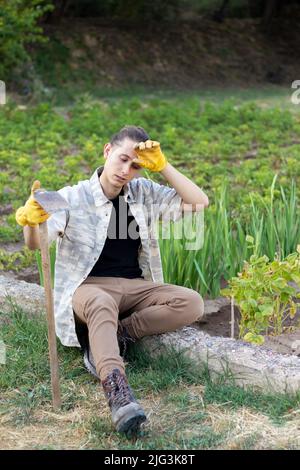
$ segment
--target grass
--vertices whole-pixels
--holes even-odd
[[[117,434],[112,427],[110,416],[103,394],[98,384],[83,368],[81,356],[78,350],[59,346],[60,372],[63,406],[61,411],[55,413],[51,407],[51,394],[47,353],[47,332],[45,318],[36,314],[31,318],[16,305],[12,303],[11,314],[1,313],[1,335],[7,347],[7,364],[0,366],[0,437],[2,448],[52,449],[56,448],[109,449],[170,449],[269,448],[288,448],[300,444],[296,435],[300,401],[300,395],[265,395],[237,387],[229,375],[222,375],[214,382],[205,368],[201,370],[180,353],[170,350],[154,359],[140,344],[130,350],[127,367],[129,381],[148,416],[148,422],[139,437],[130,440]]]

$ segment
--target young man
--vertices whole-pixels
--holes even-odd
[[[80,181],[77,185],[64,187],[58,191],[69,203],[69,209],[49,216],[34,199],[34,190],[40,187],[39,180],[33,183],[30,199],[16,211],[16,220],[23,227],[25,242],[30,249],[39,249],[39,237],[38,224],[47,220],[49,241],[57,239],[57,249],[55,271],[54,300],[56,331],[62,343],[67,346],[82,346],[84,350],[84,362],[90,372],[100,379],[112,414],[112,419],[117,431],[128,433],[137,432],[141,424],[146,418],[144,411],[135,399],[126,377],[121,348],[129,342],[146,336],[175,330],[198,320],[203,314],[203,300],[197,291],[180,286],[164,283],[157,237],[153,236],[153,226],[160,216],[164,221],[179,220],[186,205],[193,210],[200,210],[208,205],[208,199],[202,190],[168,163],[157,142],[151,140],[142,127],[125,126],[104,147],[105,165],[96,169],[90,180]],[[160,185],[139,175],[142,168],[155,172],[160,172],[171,187]],[[85,328],[89,337],[84,334]]]

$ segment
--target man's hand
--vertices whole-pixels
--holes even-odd
[[[37,179],[33,184],[31,190],[31,195],[25,204],[26,205],[17,209],[15,216],[17,223],[22,226],[29,225],[27,226],[33,227],[46,221],[50,216],[38,203],[38,202],[34,200],[34,191],[40,188],[40,183]]]
[[[133,147],[138,156],[139,157],[132,160],[143,168],[147,169],[154,172],[159,172],[163,170],[167,165],[167,161],[164,155],[161,150],[159,142],[150,140],[145,141],[147,142],[142,142],[138,143]]]

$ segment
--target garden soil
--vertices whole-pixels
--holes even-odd
[[[265,339],[264,346],[282,354],[293,354],[300,357],[300,308],[298,308],[296,315],[293,319],[287,318],[284,323],[284,332],[280,335],[276,336],[272,335],[265,335]],[[228,338],[231,336],[231,326],[230,322],[231,318],[231,305],[223,306],[218,312],[206,316],[201,323],[194,324],[196,327],[205,332],[213,336],[220,336]],[[241,316],[238,308],[235,306],[234,310],[235,322],[234,335],[235,339],[238,339],[239,331],[238,324]],[[300,307],[299,299],[298,302]]]

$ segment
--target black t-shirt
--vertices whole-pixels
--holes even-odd
[[[112,277],[139,278],[143,278],[141,270],[138,263],[138,252],[141,242],[139,234],[139,228],[133,216],[130,211],[129,205],[125,201],[123,187],[120,193],[116,198],[111,199],[113,206],[106,239],[103,249],[89,276]]]

